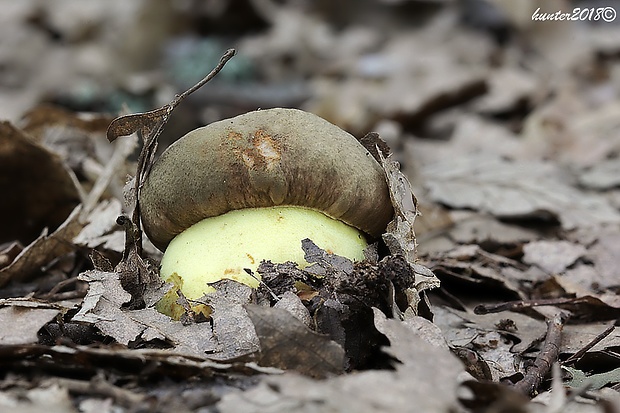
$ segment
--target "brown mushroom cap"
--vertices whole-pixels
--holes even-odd
[[[217,122],[190,132],[170,146],[154,164],[140,194],[142,219],[146,235],[162,251],[175,236],[201,220],[238,209],[287,205],[311,208],[344,222],[374,237],[380,236],[393,216],[393,210],[383,169],[367,150],[351,135],[318,116],[296,109],[271,109],[252,112]]]

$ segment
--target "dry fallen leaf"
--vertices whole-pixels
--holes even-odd
[[[300,373],[317,378],[323,378],[344,372],[344,349],[326,336],[315,333],[289,312],[282,309],[250,305],[246,305],[246,310],[253,323],[260,342],[260,352],[258,356],[258,363],[263,366],[276,367],[287,370],[295,370]]]
[[[34,301],[30,302],[20,302],[16,300],[7,305],[6,300],[0,300],[0,324],[2,327],[0,331],[0,345],[13,345],[38,343],[39,339],[37,333],[48,322],[61,313],[62,309],[58,306],[51,305]]]
[[[605,198],[593,193],[585,194],[565,182],[561,170],[549,162],[523,161],[511,161],[487,156],[464,156],[458,159],[452,159],[430,165],[423,170],[430,197],[434,200],[454,208],[472,208],[504,218],[521,218],[545,216],[550,214],[558,218],[564,229],[571,229],[593,225],[616,223],[620,222],[620,214]]]
[[[136,310],[122,309],[123,305],[131,300],[131,295],[122,288],[118,273],[93,270],[81,274],[79,278],[89,283],[89,290],[80,310],[73,318],[73,322],[83,322],[93,324],[104,334],[114,338],[117,342],[126,345],[148,342],[156,339],[167,343],[173,346],[172,352],[191,355],[197,357],[206,359],[208,354],[217,352],[218,344],[209,325],[201,324],[194,324],[186,327],[180,322],[175,321],[151,308]]]
[[[27,112],[23,118],[23,131],[33,138],[41,145],[59,156],[65,165],[72,169],[86,184],[94,182],[107,164],[113,148],[104,138],[106,129],[112,118],[108,115],[96,113],[77,113],[61,107],[47,104],[42,104]],[[122,177],[129,172],[129,168],[117,168],[118,175]]]
[[[499,221],[491,216],[475,214],[469,217],[457,221],[454,227],[448,233],[451,238],[460,244],[497,244],[501,245],[512,244],[519,244],[525,241],[531,241],[541,236],[533,230]]]
[[[395,370],[375,370],[358,372],[321,380],[316,380],[290,373],[264,379],[255,388],[225,395],[217,405],[218,409],[223,413],[243,411],[249,413],[267,411],[271,413],[324,411],[370,413],[380,412],[389,413],[401,413],[405,411],[436,412],[447,412],[457,408],[456,390],[459,385],[459,374],[463,371],[461,363],[444,347],[435,347],[423,339],[410,328],[395,320],[387,320],[379,312],[375,312],[376,326],[389,335],[392,346],[385,349],[402,363],[395,363]]]
[[[217,351],[210,356],[215,359],[230,360],[254,354],[259,350],[259,339],[256,334],[251,318],[245,308],[246,305],[252,302],[253,289],[248,286],[231,280],[221,280],[211,285],[217,290],[208,294],[197,302],[207,304],[211,310],[211,317],[213,332],[218,344]],[[206,327],[211,323],[204,323]]]
[[[77,206],[61,226],[51,234],[43,234],[20,252],[15,258],[12,263],[0,270],[0,287],[10,280],[23,280],[34,274],[40,270],[42,266],[59,257],[73,251],[75,247],[71,242],[81,229],[82,225],[79,221],[79,217],[81,210],[81,206]]]
[[[557,274],[563,272],[580,258],[586,254],[586,248],[581,245],[565,241],[534,241],[524,245],[523,249],[524,253],[523,261],[528,264],[534,264],[548,272]]]
[[[78,245],[90,248],[95,248],[108,242],[110,237],[110,232],[120,229],[116,223],[116,218],[122,214],[122,206],[119,200],[112,198],[112,199],[101,201],[97,205],[88,215],[84,221],[85,226],[74,239],[73,242]],[[113,249],[118,252],[123,252],[123,248],[119,249]]]
[[[416,314],[421,300],[420,295],[423,291],[439,287],[440,283],[438,278],[427,268],[417,262],[417,244],[414,227],[415,218],[418,214],[416,198],[412,191],[408,178],[401,172],[399,163],[393,159],[391,154],[384,154],[383,149],[386,145],[376,133],[369,133],[364,139],[366,145],[374,141],[378,142],[371,152],[377,158],[385,172],[392,205],[394,209],[394,216],[381,237],[393,256],[402,256],[410,266],[415,274],[415,280],[413,286],[408,286],[404,292],[407,297],[408,310]]]

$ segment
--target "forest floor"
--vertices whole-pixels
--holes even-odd
[[[616,328],[620,315],[620,24],[613,1],[546,1],[542,11],[536,1],[464,0],[229,1],[152,1],[0,0],[0,227],[0,408],[26,412],[333,412],[620,412],[620,336]],[[165,290],[155,273],[162,254],[145,238],[136,237],[134,176],[149,167],[136,163],[157,137],[160,150],[193,128],[250,111],[274,107],[295,107],[319,115],[360,139],[373,131],[392,149],[388,160],[378,159],[385,171],[397,216],[416,231],[388,229],[366,261],[356,264],[333,257],[311,243],[298,246],[314,261],[314,270],[266,263],[258,271],[265,283],[258,291],[227,281],[205,299],[207,318],[190,311],[177,322],[153,309]],[[179,103],[171,113],[158,111],[210,72],[231,47],[237,51],[215,78]],[[146,114],[111,123],[118,116],[142,112]],[[409,181],[417,203],[413,201],[398,166]],[[161,135],[154,134],[153,126],[164,126]]]

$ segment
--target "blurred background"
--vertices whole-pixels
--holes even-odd
[[[588,168],[602,160],[615,158],[620,149],[618,96],[620,88],[620,18],[609,22],[588,11],[613,6],[613,1],[524,0],[279,0],[88,0],[0,0],[0,119],[11,121],[48,144],[51,136],[40,125],[61,122],[48,109],[110,115],[91,128],[103,131],[109,119],[123,112],[146,111],[163,105],[209,72],[227,48],[237,48],[237,54],[217,77],[178,107],[160,140],[160,149],[195,127],[258,108],[297,107],[318,114],[359,137],[370,131],[378,131],[393,149],[422,201],[433,199],[425,195],[427,181],[420,169],[430,163],[474,153],[518,159],[552,160],[571,167]],[[454,219],[443,214],[439,201],[419,222],[420,236]],[[538,21],[533,14],[576,11],[577,21]],[[84,150],[74,145],[61,145],[66,156]],[[98,156],[91,172],[103,167],[109,154]],[[95,146],[108,145],[101,133]]]
[[[601,21],[553,22],[531,21],[535,11],[571,11],[576,7],[613,6],[600,1],[418,0],[345,0],[336,2],[323,0],[140,0],[129,2],[118,0],[62,0],[51,2],[43,0],[1,1],[0,50],[0,118],[17,120],[42,101],[77,111],[117,113],[124,107],[131,111],[144,111],[161,105],[205,75],[217,62],[224,50],[233,47],[239,52],[218,77],[175,113],[176,119],[168,132],[175,136],[198,125],[260,107],[291,106],[313,111],[357,135],[378,127],[390,137],[403,131],[420,132],[450,107],[476,100],[477,111],[504,121],[515,120],[510,129],[520,131],[519,121],[537,104],[567,85],[566,77],[577,75],[592,83],[591,104],[600,104],[615,97],[618,85],[605,83],[618,75],[614,60],[620,46],[618,24]]]

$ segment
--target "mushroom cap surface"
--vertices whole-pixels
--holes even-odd
[[[141,216],[145,232],[154,245],[163,251],[175,236],[203,219],[220,215],[233,210],[286,205],[312,208],[344,222],[374,237],[380,236],[393,216],[393,210],[383,169],[368,151],[353,136],[318,116],[300,110],[279,108],[251,112],[210,124],[192,131],[168,147],[154,164],[140,192]]]

